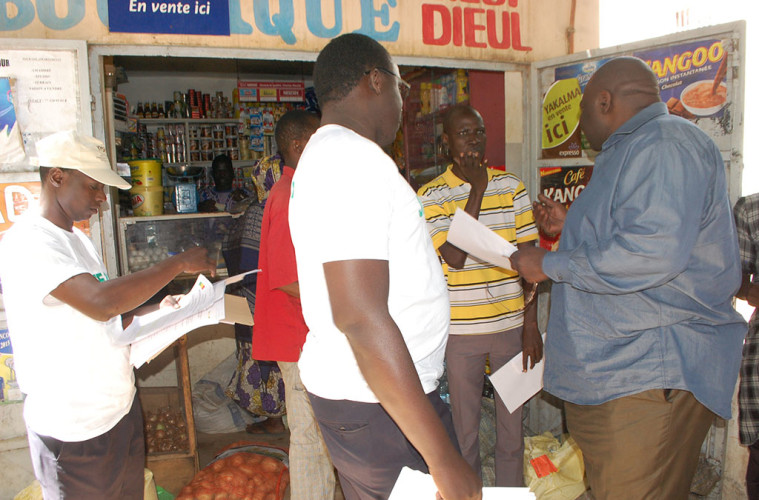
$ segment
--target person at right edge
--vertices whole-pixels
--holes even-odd
[[[290,229],[296,257],[303,316],[309,329],[299,362],[299,371],[347,500],[388,498],[404,466],[430,474],[444,500],[481,499],[482,481],[459,453],[449,410],[437,392],[449,326],[449,303],[444,276],[426,227],[423,211],[416,195],[382,147],[392,143],[401,122],[403,99],[409,88],[386,49],[366,35],[350,33],[331,40],[317,57],[312,77],[322,113],[321,127],[311,136],[294,173],[289,211]]]
[[[750,320],[744,346],[740,374],[738,401],[739,414],[738,418],[740,443],[748,447],[749,454],[745,480],[747,496],[752,500],[759,499],[759,317],[755,308]],[[759,284],[753,282],[752,278],[756,278],[759,265],[759,192],[739,199],[734,208],[734,213],[740,252],[740,259],[743,275],[741,286],[735,297],[748,302],[754,308],[759,307]]]
[[[535,283],[551,278],[553,285],[545,348],[544,389],[565,401],[566,424],[583,454],[592,493],[597,500],[651,499],[686,500],[699,458],[700,447],[716,415],[729,419],[746,324],[731,304],[741,280],[737,237],[728,196],[723,158],[716,144],[694,124],[670,114],[660,98],[657,78],[644,61],[629,56],[611,60],[599,68],[587,85],[581,103],[581,126],[592,148],[598,152],[591,181],[565,214],[561,206],[542,196],[534,207],[537,222],[548,234],[563,229],[558,252],[535,248],[519,249],[510,259],[522,278]]]
[[[442,142],[450,151],[451,163],[445,172],[420,188],[418,192],[423,204],[431,238],[443,261],[443,269],[447,279],[451,308],[451,324],[446,352],[446,364],[454,427],[463,456],[476,471],[481,471],[479,439],[482,394],[487,359],[493,373],[521,352],[523,370],[532,369],[542,358],[543,344],[537,324],[537,313],[533,287],[522,294],[522,280],[516,272],[470,258],[467,253],[447,241],[448,232],[457,209],[461,209],[517,247],[532,246],[538,237],[532,214],[532,207],[525,186],[516,176],[487,167],[485,155],[487,137],[484,122],[479,112],[470,106],[459,104],[448,109],[443,118]],[[495,468],[495,485],[502,487],[524,487],[523,472],[524,441],[522,431],[522,407],[509,411],[497,391],[495,397],[496,425]]]

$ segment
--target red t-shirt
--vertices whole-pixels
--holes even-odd
[[[259,261],[260,272],[257,277],[252,348],[252,357],[257,360],[297,362],[308,331],[303,317],[300,300],[285,293],[277,288],[298,281],[295,253],[291,237],[288,219],[291,185],[294,169],[285,165],[280,178],[272,188],[266,202],[262,222]]]

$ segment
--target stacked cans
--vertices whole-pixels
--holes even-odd
[[[212,161],[214,157],[223,154],[227,155],[234,160],[240,159],[239,144],[239,124],[235,123],[218,123],[214,124],[208,124],[190,125],[188,131],[189,136],[188,141],[190,161]]]

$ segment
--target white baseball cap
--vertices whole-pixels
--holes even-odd
[[[122,189],[128,189],[132,187],[131,183],[125,180],[112,170],[103,142],[93,137],[80,134],[75,131],[65,131],[52,134],[36,142],[37,160],[39,166],[46,167],[56,167],[77,170],[100,183]]]

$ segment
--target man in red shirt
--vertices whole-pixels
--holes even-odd
[[[257,279],[254,318],[252,353],[254,359],[277,361],[284,379],[290,439],[290,498],[322,500],[334,498],[335,482],[334,469],[314,416],[307,394],[301,382],[297,364],[308,330],[302,315],[295,255],[288,220],[292,178],[300,156],[310,137],[319,126],[319,118],[312,113],[298,110],[285,113],[275,127],[275,139],[285,164],[281,177],[271,189],[263,215],[259,262],[262,271]]]

